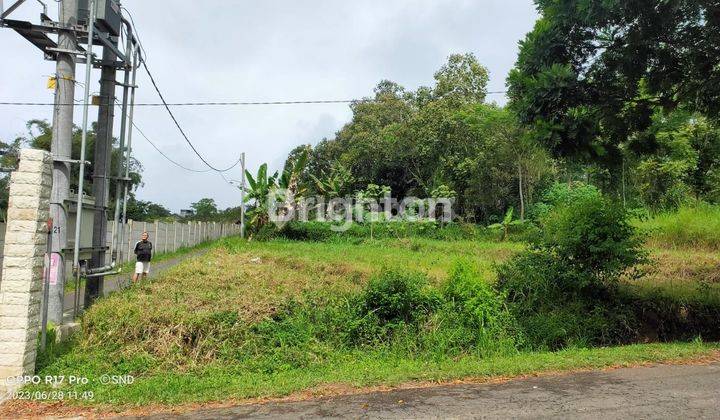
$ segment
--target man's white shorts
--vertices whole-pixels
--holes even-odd
[[[135,267],[135,274],[149,274],[150,264],[149,262],[145,262],[137,261]]]

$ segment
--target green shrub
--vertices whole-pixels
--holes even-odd
[[[555,207],[560,206],[567,205],[580,200],[591,199],[598,199],[602,197],[602,192],[595,186],[579,182],[571,183],[555,183],[543,193],[542,198],[530,208],[529,213],[530,218],[534,220],[541,219],[552,211]]]
[[[635,319],[630,309],[622,305],[617,295],[618,280],[646,258],[641,243],[629,221],[629,214],[616,204],[600,196],[589,194],[555,206],[541,218],[541,235],[529,249],[499,267],[497,288],[505,294],[511,308],[532,347],[556,349],[572,345],[612,344],[629,340],[634,334]]]
[[[391,270],[382,272],[371,279],[363,293],[357,298],[357,318],[351,333],[356,341],[365,342],[383,341],[397,331],[408,329],[416,332],[420,326],[440,303],[439,297],[435,290],[430,288],[427,277],[421,274],[409,273]]]
[[[458,262],[451,271],[448,279],[442,290],[443,304],[431,321],[425,335],[421,339],[425,348],[434,353],[449,354],[457,354],[473,352],[483,355],[514,352],[522,341],[522,337],[513,316],[507,308],[504,296],[494,288],[467,262]]]
[[[354,223],[345,231],[334,230],[334,224],[329,222],[295,222],[287,223],[281,230],[275,232],[273,236],[298,241],[325,242],[341,241],[346,242],[358,242],[368,239],[407,238],[416,237],[445,240],[464,240],[478,238],[486,234],[484,230],[473,225],[467,224],[457,224],[453,223],[444,225],[434,222],[390,222]]]
[[[620,275],[630,268],[644,261],[645,254],[642,248],[642,241],[631,224],[628,212],[616,203],[602,197],[583,196],[570,203],[557,206],[541,220],[542,234],[536,245],[539,249],[544,249],[561,261],[564,270],[576,271],[580,277],[590,281],[606,283],[618,280]]]
[[[481,334],[492,334],[501,332],[505,327],[503,323],[507,321],[504,297],[495,289],[483,279],[479,275],[467,262],[459,262],[453,268],[443,291],[443,297],[454,312],[458,313],[469,327]]]

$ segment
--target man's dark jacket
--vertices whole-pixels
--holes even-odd
[[[150,262],[152,255],[152,249],[153,247],[151,241],[138,241],[135,246],[134,252],[137,257],[137,261],[142,262]]]

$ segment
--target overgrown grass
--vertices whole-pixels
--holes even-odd
[[[153,280],[100,300],[84,317],[82,333],[72,345],[39,360],[38,375],[71,375],[88,377],[90,384],[72,387],[73,391],[93,390],[96,400],[72,403],[126,407],[153,403],[172,404],[281,396],[300,391],[334,386],[349,387],[398,384],[409,381],[433,381],[472,377],[485,378],[699,357],[718,350],[718,346],[700,341],[605,348],[584,348],[581,342],[556,352],[533,350],[503,305],[504,298],[490,287],[495,281],[495,266],[524,249],[523,244],[467,241],[447,242],[418,238],[365,240],[357,244],[278,241],[248,243],[229,238],[200,258],[189,260]],[[98,383],[103,374],[131,374],[137,379],[132,386],[114,386]],[[664,312],[668,320],[683,307],[673,306]],[[669,329],[683,326],[666,324]]]
[[[695,205],[682,207],[676,211],[658,214],[638,223],[638,226],[648,234],[650,245],[657,248],[688,249],[702,249],[720,251],[720,206],[701,203]]]
[[[181,247],[174,251],[170,252],[159,253],[153,256],[152,262],[156,263],[182,257],[186,255],[203,249],[207,249],[223,239],[218,240],[202,242],[193,246],[187,246]],[[131,259],[131,261],[125,262],[116,267],[115,271],[120,270],[122,275],[131,274],[134,272],[135,265],[135,261]],[[65,294],[75,290],[75,278],[68,278],[65,284]],[[81,288],[84,288],[85,284],[85,279],[81,277]]]

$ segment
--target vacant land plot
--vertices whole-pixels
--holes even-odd
[[[86,376],[91,383],[62,388],[75,391],[93,391],[93,400],[67,401],[63,404],[95,405],[120,408],[146,404],[176,404],[280,396],[306,390],[398,384],[410,381],[444,381],[467,377],[488,378],[537,372],[601,367],[692,358],[717,351],[717,345],[694,341],[594,348],[579,343],[557,351],[531,347],[506,329],[494,338],[478,337],[470,344],[465,338],[470,332],[440,302],[417,319],[409,318],[394,324],[373,325],[372,338],[367,339],[367,316],[357,317],[368,295],[367,287],[379,273],[397,270],[416,273],[428,283],[416,289],[431,301],[445,297],[447,280],[460,260],[477,269],[475,275],[488,285],[496,281],[495,267],[523,249],[526,245],[511,242],[443,241],[420,239],[367,240],[358,244],[276,241],[247,243],[230,238],[199,258],[185,262],[148,283],[142,284],[103,299],[84,316],[82,333],[73,342],[41,356],[38,374]],[[647,279],[626,287],[634,293],[664,291],[685,301],[704,300],[718,293],[716,256],[711,253],[684,251],[656,251]],[[133,375],[136,383],[128,386],[114,386],[97,382],[104,374]]]

